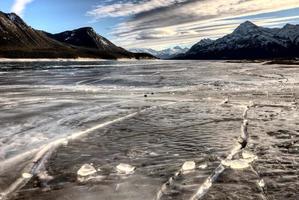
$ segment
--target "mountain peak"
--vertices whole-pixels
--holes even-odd
[[[26,23],[20,18],[22,17],[20,17],[15,13],[4,13],[2,12],[0,13],[3,17],[4,16],[10,21],[13,23],[15,23],[21,25],[26,25]]]
[[[240,24],[241,25],[254,26],[256,26],[254,23],[248,20]]]
[[[234,32],[235,33],[244,34],[251,30],[254,30],[258,28],[259,27],[250,21],[246,21],[244,22],[237,27]]]
[[[297,28],[298,26],[299,25],[295,25],[287,23],[283,28],[284,29],[288,29]]]
[[[180,46],[174,46],[174,47],[161,50],[156,50],[148,48],[138,48],[128,49],[131,51],[135,53],[148,53],[154,55],[156,57],[163,59],[168,59],[175,56],[179,54],[185,53],[189,50],[188,49],[187,47],[184,48]]]
[[[210,44],[214,41],[208,38],[205,38],[201,40],[195,45],[201,46],[205,46]]]
[[[76,29],[73,31],[93,31],[95,30],[91,27],[84,27]]]
[[[69,32],[81,34],[87,34],[85,33],[90,34],[88,33],[96,34],[95,30],[91,27],[81,27],[83,28],[79,28],[69,31]]]
[[[286,58],[298,57],[299,41],[299,25],[293,25],[289,24],[282,28],[267,28],[258,26],[249,21],[246,21],[238,26],[233,33],[227,35],[212,42],[211,45],[205,45],[205,40],[200,41],[189,50],[186,54],[175,57],[178,59],[261,59]]]
[[[53,34],[37,30],[28,26],[16,13],[5,13],[0,11],[0,57],[23,58],[75,58],[79,57],[102,58],[110,59],[123,58],[134,58],[138,59],[145,58],[155,58],[148,54],[135,54],[127,51],[122,48],[117,46],[105,38],[99,35],[90,27],[85,27],[67,31],[61,33]]]
[[[243,28],[247,29],[259,27],[250,21],[246,21],[242,23],[238,26],[237,30],[239,28]]]
[[[5,15],[12,20],[14,20],[16,18],[21,18],[15,13],[9,13],[5,14]]]

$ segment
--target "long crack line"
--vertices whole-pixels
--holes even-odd
[[[238,143],[236,145],[231,151],[224,161],[228,161],[232,160],[234,156],[247,146],[248,139],[249,135],[247,130],[248,128],[248,122],[247,118],[248,112],[250,108],[255,106],[255,105],[251,103],[250,105],[246,107],[243,113],[243,122],[241,126],[241,134],[238,139]],[[221,174],[222,174],[225,169],[225,166],[221,163],[205,181],[199,188],[196,192],[190,199],[191,200],[197,200],[201,198],[207,193],[219,176]]]

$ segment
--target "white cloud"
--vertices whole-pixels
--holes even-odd
[[[98,19],[108,17],[119,17],[128,16],[145,12],[153,10],[159,8],[167,7],[175,4],[178,5],[173,11],[181,11],[181,14],[195,14],[199,16],[216,15],[221,15],[221,16],[230,14],[243,13],[265,11],[281,10],[287,8],[291,8],[295,6],[299,6],[299,0],[236,0],[173,0],[144,0],[137,2],[127,2],[119,3],[121,2],[105,5],[101,5],[97,6],[93,9],[87,12],[87,14],[94,17]],[[180,2],[181,3],[188,3],[185,5],[179,6]]]
[[[13,12],[19,15],[19,16],[23,16],[23,13],[27,5],[33,1],[34,0],[15,0],[13,5],[11,9],[11,12]]]
[[[115,37],[115,41],[120,45],[128,48],[133,47],[142,47],[163,48],[175,44],[191,45],[203,38],[217,38],[229,33],[247,18],[246,16],[289,9],[299,7],[299,0],[206,0],[144,0],[137,2],[138,1],[119,1],[116,3],[110,2],[110,4],[100,5],[89,11],[87,14],[97,20],[108,17],[128,17],[127,20],[119,24],[114,28],[112,33]],[[278,16],[272,16],[272,19],[255,19],[249,18],[259,25],[275,26],[284,22],[288,22],[289,19]],[[244,16],[244,19],[229,19]]]
[[[143,1],[133,3],[135,2],[118,3],[107,5],[101,5],[92,10],[87,12],[87,15],[92,16],[96,19],[98,19],[108,17],[119,17],[128,16],[136,14],[143,12],[149,11],[154,9],[163,7],[167,7],[176,3],[180,3],[188,0],[149,0],[151,1],[145,0],[141,0]]]

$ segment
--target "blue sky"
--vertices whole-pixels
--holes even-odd
[[[287,23],[299,24],[299,0],[193,0],[0,0],[0,9],[5,12],[15,12],[23,17],[26,22],[34,28],[43,30],[54,33],[86,26],[91,26],[100,34],[111,40],[115,43],[126,48],[141,47],[160,49],[176,45],[189,46],[204,38],[217,38],[229,33],[241,23],[246,20],[250,20],[258,25],[270,27],[280,27]]]

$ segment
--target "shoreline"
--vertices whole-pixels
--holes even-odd
[[[68,59],[64,58],[0,58],[0,63],[13,62],[54,62],[69,62],[78,61],[82,62],[89,61],[110,61],[107,59],[102,59],[84,58],[72,58]]]
[[[159,61],[159,59],[129,59],[125,58],[115,59],[110,59],[84,58],[68,58],[70,59],[62,58],[0,58],[0,63],[17,62],[91,62],[110,61],[140,61],[144,60],[151,61]]]
[[[144,61],[142,60],[151,61],[174,61],[176,60],[158,59],[134,59],[136,58],[130,59],[126,58],[112,59],[91,58],[90,58],[0,58],[0,63],[13,62],[87,62],[108,61]],[[222,61],[228,63],[261,63],[265,65],[269,64],[270,65],[278,64],[291,65],[299,65],[299,60],[290,60],[292,59],[286,60],[250,60],[246,59],[240,60],[218,60],[210,59],[212,60],[207,60],[203,59],[205,60],[196,60],[199,61]],[[182,60],[177,60],[180,61]]]

